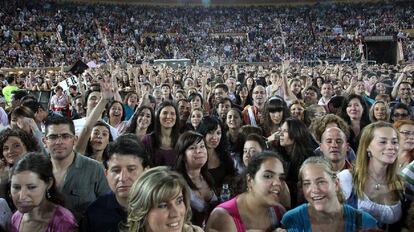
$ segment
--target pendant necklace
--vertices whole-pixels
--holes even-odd
[[[379,183],[379,181],[370,174],[369,175],[376,183],[374,187],[376,191],[377,190],[378,191],[380,189],[381,185],[384,185],[384,183]]]

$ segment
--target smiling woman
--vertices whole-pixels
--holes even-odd
[[[183,175],[190,188],[190,203],[193,214],[192,215],[192,223],[202,227],[205,223],[211,211],[218,203],[218,198],[214,191],[214,181],[208,171],[207,162],[207,151],[204,140],[202,135],[193,131],[188,131],[183,133],[178,140],[175,148],[178,155],[175,166],[176,171]]]
[[[126,128],[125,133],[131,133],[136,135],[140,142],[144,135],[150,133],[153,131],[154,123],[154,112],[152,108],[148,106],[140,106],[133,115],[131,119],[128,127]]]
[[[350,125],[350,129],[349,144],[353,150],[357,150],[359,138],[360,138],[360,133],[364,127],[370,123],[368,109],[366,101],[361,96],[354,94],[350,94],[343,103],[340,115],[342,119],[343,119]]]
[[[8,199],[7,198],[9,194],[6,193],[8,192],[7,188],[9,181],[9,173],[10,169],[18,158],[28,152],[41,151],[35,140],[32,136],[21,129],[18,128],[14,129],[7,128],[0,133],[0,149],[2,149],[0,156],[1,161],[3,162],[4,166],[0,168],[0,197]]]
[[[281,226],[280,221],[285,210],[280,204],[281,194],[285,189],[286,185],[284,181],[285,173],[281,160],[274,152],[263,152],[253,157],[248,166],[245,177],[245,191],[241,194],[230,200],[223,203],[216,207],[210,216],[205,231],[218,232],[222,231],[225,232],[260,231],[272,231]]]
[[[399,140],[398,132],[390,123],[382,122],[377,122],[369,125],[363,130],[358,149],[356,162],[353,169],[341,171],[338,176],[347,203],[370,214],[375,218],[385,227],[392,226],[386,224],[397,224],[401,220],[402,216],[403,184],[396,172],[398,167],[397,156],[398,158]],[[393,225],[397,228],[390,227],[390,231],[399,231],[398,225]]]
[[[282,224],[290,231],[354,231],[358,231],[362,229],[371,229],[376,228],[376,220],[367,213],[355,209],[343,203],[343,197],[340,191],[339,182],[334,171],[332,171],[329,161],[321,157],[310,157],[302,165],[299,172],[299,181],[302,186],[303,193],[308,203],[303,204],[287,212],[282,219]]]
[[[174,171],[170,171],[167,167],[157,167],[148,170],[135,182],[130,191],[128,203],[128,216],[127,223],[121,226],[120,231],[125,232],[165,232],[169,231],[184,232],[199,232],[203,230],[196,226],[191,225],[190,220],[191,211],[190,204],[190,191],[183,177]]]
[[[236,173],[233,160],[230,155],[228,151],[228,142],[225,129],[219,118],[212,116],[205,116],[202,120],[197,128],[197,132],[203,135],[208,154],[207,164],[209,172],[214,179],[215,187],[216,192],[220,192],[223,183],[227,183],[232,181],[234,176]]]
[[[151,159],[154,166],[162,166],[164,165],[172,167],[174,163],[176,156],[174,149],[174,145],[175,145],[179,136],[179,132],[180,126],[179,120],[178,110],[176,106],[173,102],[167,101],[163,101],[158,107],[155,114],[154,131],[149,134],[147,134],[143,137],[142,141],[147,151],[151,155]]]
[[[125,117],[126,115],[125,111],[124,106],[121,102],[117,101],[111,101],[107,106],[106,112],[107,114],[107,122],[113,127],[117,129],[118,133],[120,133],[124,131],[127,125],[127,121],[125,121]]]

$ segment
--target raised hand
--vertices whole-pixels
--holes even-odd
[[[283,60],[282,63],[282,73],[286,73],[290,66],[291,62],[291,60],[289,59],[285,59],[287,60]]]
[[[111,100],[114,96],[114,88],[112,82],[110,78],[102,78],[104,79],[100,80],[101,94],[102,99],[107,100]]]

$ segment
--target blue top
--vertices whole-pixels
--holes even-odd
[[[283,226],[290,232],[311,232],[312,230],[311,224],[309,218],[308,210],[309,204],[305,203],[289,211],[283,216],[282,221]],[[365,230],[363,229],[368,229],[377,228],[377,221],[371,215],[367,213],[353,208],[345,204],[343,205],[344,213],[345,231],[348,232],[358,231],[356,223],[357,214],[355,213],[359,212],[361,216],[360,229]]]
[[[123,106],[125,111],[124,110],[125,114],[125,119],[123,120],[127,121],[132,117],[135,111],[136,110],[128,106],[128,104],[124,104]]]
[[[126,221],[127,217],[127,213],[117,201],[114,193],[111,192],[107,194],[100,197],[94,202],[89,206],[80,224],[80,231],[85,232],[89,231],[112,232],[119,232],[118,226],[121,221]]]

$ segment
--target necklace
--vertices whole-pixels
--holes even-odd
[[[374,177],[370,174],[368,174],[370,178],[376,182],[375,187],[374,185],[374,189],[378,191],[380,189],[381,185],[384,185],[384,182],[381,182],[379,181]]]

